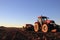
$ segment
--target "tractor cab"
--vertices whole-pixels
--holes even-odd
[[[47,24],[51,23],[55,23],[56,22],[52,20],[48,20],[49,18],[45,16],[39,16],[38,19],[38,21],[41,25],[45,23]]]
[[[45,24],[48,19],[48,17],[43,16],[39,16],[38,18],[38,22],[42,25],[44,22]]]

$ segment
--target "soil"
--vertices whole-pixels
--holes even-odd
[[[19,28],[0,28],[0,40],[60,40],[60,32],[56,32],[54,33],[50,32],[46,33],[40,32],[28,31],[24,31]]]

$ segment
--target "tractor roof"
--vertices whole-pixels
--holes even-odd
[[[45,16],[44,16],[40,16],[37,18],[49,18]]]

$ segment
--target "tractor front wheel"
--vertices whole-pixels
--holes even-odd
[[[47,24],[43,24],[41,28],[43,29],[41,29],[42,31],[43,32],[45,33],[48,32],[48,25]]]
[[[38,32],[39,28],[39,27],[38,23],[35,23],[34,27],[34,31],[37,32]]]

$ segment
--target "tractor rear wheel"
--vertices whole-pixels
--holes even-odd
[[[37,23],[35,23],[34,27],[34,31],[37,32],[38,32],[39,28],[39,24]]]
[[[47,24],[43,24],[41,28],[43,29],[41,29],[42,31],[43,32],[45,33],[48,32],[48,25]]]

